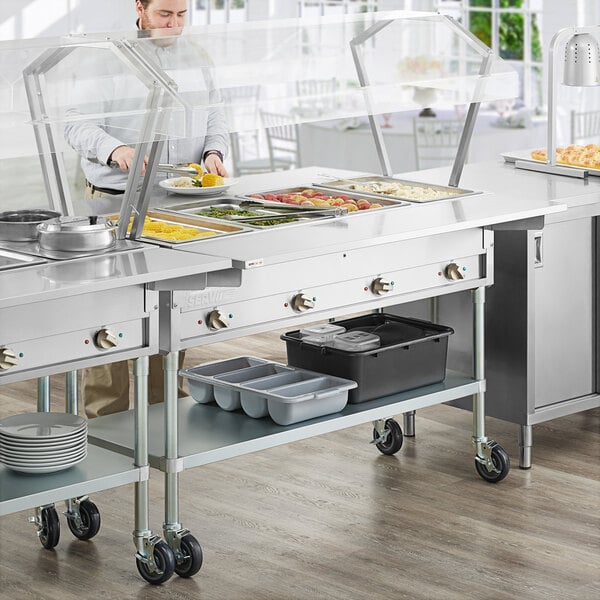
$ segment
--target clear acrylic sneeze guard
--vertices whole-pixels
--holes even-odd
[[[486,102],[517,95],[517,73],[450,18],[434,13],[393,11],[329,17],[259,21],[185,28],[179,37],[168,30],[155,30],[150,37],[139,37],[136,31],[16,41],[0,43],[0,136],[0,176],[4,174],[0,210],[11,209],[10,174],[24,159],[41,158],[29,163],[39,173],[40,184],[29,197],[31,205],[18,208],[37,208],[48,204],[71,212],[70,183],[79,162],[69,143],[69,131],[76,126],[100,126],[121,142],[139,147],[147,154],[152,144],[168,139],[176,145],[194,137],[207,112],[223,118],[230,133],[262,129],[261,111],[279,113],[289,124],[419,109],[419,98],[426,89],[433,106]],[[333,80],[329,92],[305,93],[304,83],[317,80]],[[248,86],[255,86],[258,92],[250,99],[239,92]],[[90,158],[103,162],[104,155]]]

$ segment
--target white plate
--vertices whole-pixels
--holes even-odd
[[[9,469],[15,471],[24,473],[39,474],[55,472],[67,469],[76,464],[86,459],[85,455],[77,460],[71,463],[58,465],[36,467],[20,466],[4,465]]]
[[[7,465],[16,466],[54,466],[64,464],[70,464],[79,459],[87,454],[87,448],[84,448],[76,452],[72,453],[64,457],[32,458],[28,459],[20,458],[0,457],[0,462],[1,462]]]
[[[198,187],[176,187],[172,184],[184,178],[169,178],[159,181],[159,186],[172,193],[183,195],[202,196],[216,196],[224,193],[239,180],[230,178],[225,178],[225,184],[220,186]]]
[[[26,459],[32,459],[36,458],[43,459],[60,459],[71,455],[76,454],[87,447],[87,443],[83,442],[76,445],[70,448],[66,448],[58,450],[51,450],[43,451],[22,449],[20,450],[15,450],[3,448],[0,448],[0,459],[5,458],[16,460],[23,458]]]
[[[32,439],[58,439],[75,434],[87,428],[87,421],[81,417],[67,413],[47,413],[39,412],[37,413],[24,413],[5,418],[0,420],[0,431],[5,438]]]
[[[37,451],[57,450],[70,447],[86,441],[88,432],[84,430],[76,435],[66,436],[56,439],[26,439],[6,437],[0,436],[0,451],[4,448],[11,450],[17,450],[22,448],[29,449],[33,449]]]

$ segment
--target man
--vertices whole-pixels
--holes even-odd
[[[187,14],[187,0],[136,0],[138,37],[151,39],[151,43],[142,45],[155,63],[177,82],[177,72],[184,72],[188,78],[193,74],[197,84],[191,98],[194,107],[203,105],[197,94],[203,93],[207,104],[214,105],[218,99],[212,83],[202,67],[202,59],[210,60],[200,53],[184,38],[179,39]],[[81,164],[86,180],[86,200],[115,196],[124,192],[129,170],[133,162],[135,148],[118,138],[125,133],[119,122],[111,123],[107,118],[103,127],[88,123],[74,123],[65,127],[65,136],[70,145],[82,156]],[[194,111],[192,135],[167,140],[160,161],[173,164],[203,162],[206,171],[224,176],[228,175],[222,161],[227,150],[229,138],[224,116],[220,110],[210,108],[204,111]],[[127,360],[83,370],[83,392],[86,415],[91,418],[129,409],[129,368]],[[154,356],[150,358],[149,401],[155,403],[163,400],[164,381],[161,356]],[[113,86],[103,85],[92,98],[104,93],[103,102],[112,102],[116,114],[115,106],[125,94],[118,90],[118,84],[113,81]],[[189,81],[182,81],[182,88],[189,87]],[[180,368],[185,354],[180,352]],[[186,394],[180,387],[179,396]],[[144,169],[148,161],[145,156]]]

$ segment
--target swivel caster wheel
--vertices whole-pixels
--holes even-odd
[[[175,568],[175,558],[173,552],[166,542],[161,540],[153,546],[153,552],[154,568],[140,558],[136,558],[136,563],[138,571],[142,577],[149,583],[156,585],[166,582],[173,575]]]
[[[491,459],[493,466],[493,470],[490,471],[485,463],[481,463],[476,458],[475,462],[475,466],[478,473],[483,479],[491,483],[498,483],[506,477],[510,469],[510,460],[508,455],[504,449],[499,445],[495,443],[491,448]]]
[[[185,578],[191,577],[199,571],[202,565],[203,559],[203,555],[201,545],[192,534],[187,534],[180,539],[180,551],[175,553],[176,562],[175,573],[179,576]]]
[[[38,532],[39,539],[43,547],[47,549],[52,549],[58,544],[60,537],[60,524],[58,515],[56,509],[53,507],[46,507],[41,510],[40,520],[41,518],[41,528]]]
[[[74,514],[66,513],[68,527],[73,535],[80,540],[88,540],[94,537],[99,531],[101,523],[100,512],[96,505],[87,498],[78,503],[78,507],[79,514]]]
[[[380,452],[385,455],[392,455],[399,451],[403,443],[403,434],[400,425],[393,419],[387,419],[385,422],[385,428],[382,435],[380,435],[376,428],[373,431],[373,441]]]

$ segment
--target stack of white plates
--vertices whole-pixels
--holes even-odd
[[[87,421],[79,416],[66,413],[40,413],[17,414],[0,420],[0,462],[10,469],[25,473],[48,473],[65,469],[85,459],[87,452]]]

